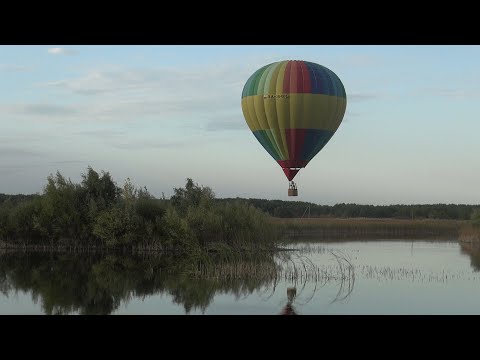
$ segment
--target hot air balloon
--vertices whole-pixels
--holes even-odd
[[[288,192],[289,196],[298,196],[298,191],[293,179],[300,169],[305,167],[320,150],[326,145],[340,125],[346,110],[346,93],[342,83],[336,74],[324,66],[311,62],[296,60],[287,60],[269,64],[261,68],[252,74],[245,84],[242,93],[241,106],[246,122],[256,138],[265,149],[281,167],[290,183]]]

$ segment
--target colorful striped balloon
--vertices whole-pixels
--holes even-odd
[[[333,135],[342,121],[346,108],[346,95],[344,87],[337,75],[326,67],[311,62],[294,60],[273,63],[265,66],[256,71],[247,81],[243,89],[241,105],[244,116],[249,127],[259,142],[283,169],[287,178],[291,181],[300,169],[305,167],[314,156],[323,148]]]

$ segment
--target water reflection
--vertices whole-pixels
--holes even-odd
[[[173,303],[183,307],[185,313],[198,312],[204,313],[216,295],[226,294],[238,300],[256,292],[270,292],[270,297],[274,294],[279,283],[292,283],[293,287],[287,289],[287,303],[281,313],[297,314],[293,304],[296,299],[305,305],[312,299],[317,289],[330,281],[339,281],[341,292],[348,275],[345,266],[339,261],[339,268],[335,270],[336,264],[320,268],[312,263],[310,267],[306,256],[289,253],[284,253],[277,257],[268,256],[248,261],[235,261],[207,266],[200,264],[194,264],[163,256],[141,255],[66,253],[10,252],[0,254],[0,291],[5,297],[20,292],[29,293],[34,303],[40,305],[43,313],[48,314],[110,314],[118,310],[120,306],[136,298],[142,299],[152,295],[160,296],[168,295]],[[304,292],[307,283],[315,285],[309,293]],[[302,296],[297,296],[297,285]]]
[[[21,291],[30,293],[35,304],[40,302],[44,314],[109,314],[118,309],[122,302],[127,302],[134,297],[143,297],[155,294],[169,294],[173,302],[182,306],[187,314],[194,310],[205,311],[216,293],[228,292],[238,297],[247,294],[269,283],[270,278],[254,277],[237,278],[226,276],[222,279],[192,278],[191,274],[185,272],[187,268],[178,261],[166,257],[94,254],[28,253],[10,253],[0,255],[0,291],[4,296]]]
[[[218,262],[195,263],[190,260],[148,255],[41,253],[0,253],[0,312],[8,313],[81,314],[159,313],[172,314],[341,314],[399,314],[478,313],[480,298],[480,248],[468,243],[419,241],[390,241],[342,242],[289,244],[287,250],[261,257],[223,260]]]
[[[294,307],[293,306],[293,302],[296,295],[296,288],[294,287],[290,287],[288,288],[287,289],[287,300],[288,298],[286,305],[282,308],[281,315],[297,315],[297,313]]]
[[[467,255],[470,257],[470,264],[474,271],[478,272],[479,270],[480,272],[480,244],[476,243],[468,242],[460,242],[460,250],[462,254]]]

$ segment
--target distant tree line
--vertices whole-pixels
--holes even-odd
[[[356,218],[360,217],[371,218],[426,219],[444,219],[467,220],[472,219],[476,217],[480,218],[480,205],[446,204],[402,205],[367,205],[343,203],[332,205],[320,205],[308,202],[258,199],[225,198],[216,200],[228,202],[233,200],[242,201],[255,207],[275,217],[286,218],[313,217],[323,217]]]
[[[145,188],[136,188],[128,178],[120,188],[108,172],[98,173],[89,166],[80,183],[75,183],[58,172],[49,176],[42,194],[36,195],[2,195],[0,205],[0,241],[9,246],[48,246],[52,248],[63,246],[85,247],[117,249],[122,248],[168,251],[174,253],[201,257],[213,253],[229,256],[247,248],[271,247],[277,237],[277,232],[265,213],[251,205],[237,200],[216,202],[214,192],[208,187],[200,186],[188,178],[185,187],[175,188],[173,196],[169,199],[157,199]]]
[[[31,200],[39,196],[38,194],[28,194],[30,195],[19,194],[11,195],[0,193],[0,205],[7,201],[11,203],[9,204],[15,205],[21,202],[28,201],[26,200]]]

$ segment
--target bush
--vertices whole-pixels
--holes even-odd
[[[93,235],[97,236],[107,247],[113,247],[121,245],[126,245],[133,242],[136,234],[135,214],[131,212],[129,213],[127,208],[114,207],[112,208],[101,212],[97,218],[93,227]]]
[[[16,238],[24,242],[34,242],[41,238],[41,233],[36,226],[35,221],[40,209],[40,205],[38,200],[34,200],[27,202],[18,204],[16,207],[12,208],[8,216],[8,220],[7,231],[10,239]]]
[[[480,209],[474,209],[472,212],[471,216],[471,220],[472,224],[480,226]]]
[[[58,245],[74,244],[78,246],[94,244],[101,247],[114,248],[153,246],[157,249],[162,249],[188,255],[190,259],[204,259],[209,250],[218,253],[230,254],[235,249],[244,249],[250,246],[266,248],[273,245],[276,238],[275,228],[262,211],[243,201],[216,202],[214,192],[208,187],[200,186],[188,178],[184,188],[174,188],[174,194],[169,201],[165,199],[155,199],[146,188],[136,188],[128,178],[120,189],[107,172],[98,173],[88,166],[80,184],[76,184],[59,173],[49,176],[42,195],[13,204],[8,198],[0,206],[0,239],[18,244],[28,242]]]

